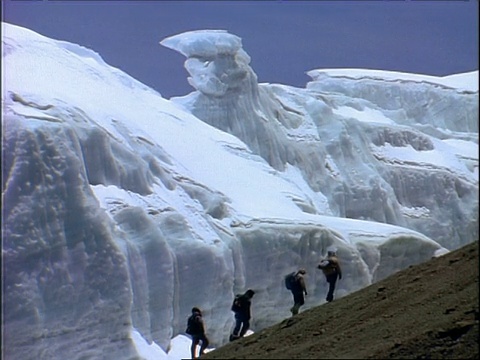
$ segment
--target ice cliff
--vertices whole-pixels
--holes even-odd
[[[310,71],[313,80],[303,89],[273,84],[259,84],[239,38],[224,31],[197,31],[166,38],[161,44],[183,53],[195,92],[171,101],[103,61],[99,55],[80,46],[50,39],[26,29],[2,23],[2,177],[3,351],[6,359],[79,359],[83,358],[138,359],[132,330],[168,349],[170,338],[184,331],[186,319],[192,306],[202,307],[214,347],[226,341],[234,321],[228,307],[234,294],[249,288],[255,289],[252,327],[255,331],[289,316],[290,294],[282,286],[282,276],[300,265],[308,270],[309,307],[324,303],[326,287],[321,274],[314,268],[329,246],[336,246],[344,265],[344,279],[338,284],[337,297],[350,293],[396,271],[478,239],[478,90],[462,90],[424,81],[360,77],[319,70]]]
[[[173,36],[162,41],[162,45],[178,51],[187,56],[185,67],[191,76],[188,82],[198,90],[182,98],[173,99],[204,121],[239,138],[277,170],[282,172],[291,165],[299,170],[311,189],[327,198],[330,212],[322,212],[344,218],[362,219],[397,225],[417,230],[449,248],[456,248],[476,238],[478,202],[478,156],[473,152],[467,156],[446,150],[445,146],[460,144],[478,145],[478,84],[477,91],[447,87],[438,80],[420,76],[404,79],[401,74],[376,71],[364,71],[362,76],[353,76],[346,70],[314,70],[307,73],[313,78],[305,90],[281,85],[257,84],[255,72],[248,66],[250,60],[241,48],[239,38],[229,34],[220,35],[216,32],[193,32]],[[222,42],[217,51],[197,45],[196,36],[211,44]],[[451,152],[456,159],[437,160],[446,157],[445,152]]]

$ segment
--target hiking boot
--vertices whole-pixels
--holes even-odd
[[[295,305],[294,305],[290,310],[292,314],[293,315],[297,315],[299,311],[299,306]]]
[[[231,334],[229,338],[230,343],[231,342],[236,340],[240,338],[240,336],[232,334]]]

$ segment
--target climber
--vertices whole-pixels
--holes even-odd
[[[342,279],[342,273],[340,263],[336,254],[336,248],[330,248],[327,252],[327,257],[323,260],[322,260],[317,268],[322,270],[326,278],[326,280],[329,285],[329,289],[327,294],[326,301],[329,302],[333,301],[333,296],[335,289],[337,279]]]
[[[193,306],[192,313],[188,319],[186,333],[190,335],[192,339],[191,349],[191,353],[192,359],[196,359],[196,348],[201,341],[201,345],[199,355],[203,355],[205,350],[209,346],[209,341],[205,333],[205,328],[201,312],[199,308]]]
[[[304,276],[306,274],[306,270],[300,269],[295,273],[290,274],[286,280],[290,282],[289,286],[293,296],[294,301],[294,305],[289,311],[294,315],[298,314],[300,308],[305,302],[304,295],[307,296],[307,292],[306,287]]]
[[[251,300],[255,293],[252,289],[248,289],[243,295],[236,295],[231,308],[235,315],[235,326],[233,332],[230,336],[230,341],[238,339],[245,335],[250,326],[251,312]]]

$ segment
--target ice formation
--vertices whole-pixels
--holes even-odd
[[[234,293],[255,288],[252,328],[256,331],[289,316],[290,295],[282,284],[283,275],[300,266],[307,268],[309,295],[306,308],[324,303],[326,284],[315,266],[331,244],[337,247],[345,275],[338,285],[337,296],[343,296],[410,265],[418,263],[478,239],[478,179],[478,89],[462,90],[420,81],[354,78],[317,72],[304,90],[277,84],[259,84],[239,38],[224,31],[202,31],[186,33],[163,40],[162,44],[184,54],[195,92],[171,102],[119,70],[104,63],[98,54],[75,44],[52,40],[26,29],[3,23],[2,162],[2,234],[4,355],[8,358],[36,359],[93,358],[128,359],[140,356],[138,337],[167,351],[173,338],[184,332],[186,319],[193,305],[203,309],[213,347],[226,342],[234,321],[229,309]]]

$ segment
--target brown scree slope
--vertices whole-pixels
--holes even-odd
[[[334,301],[306,311],[252,335],[228,344],[202,356],[202,359],[366,359],[410,358],[479,359],[479,268],[478,241],[460,249],[418,265],[412,266],[368,287]]]

